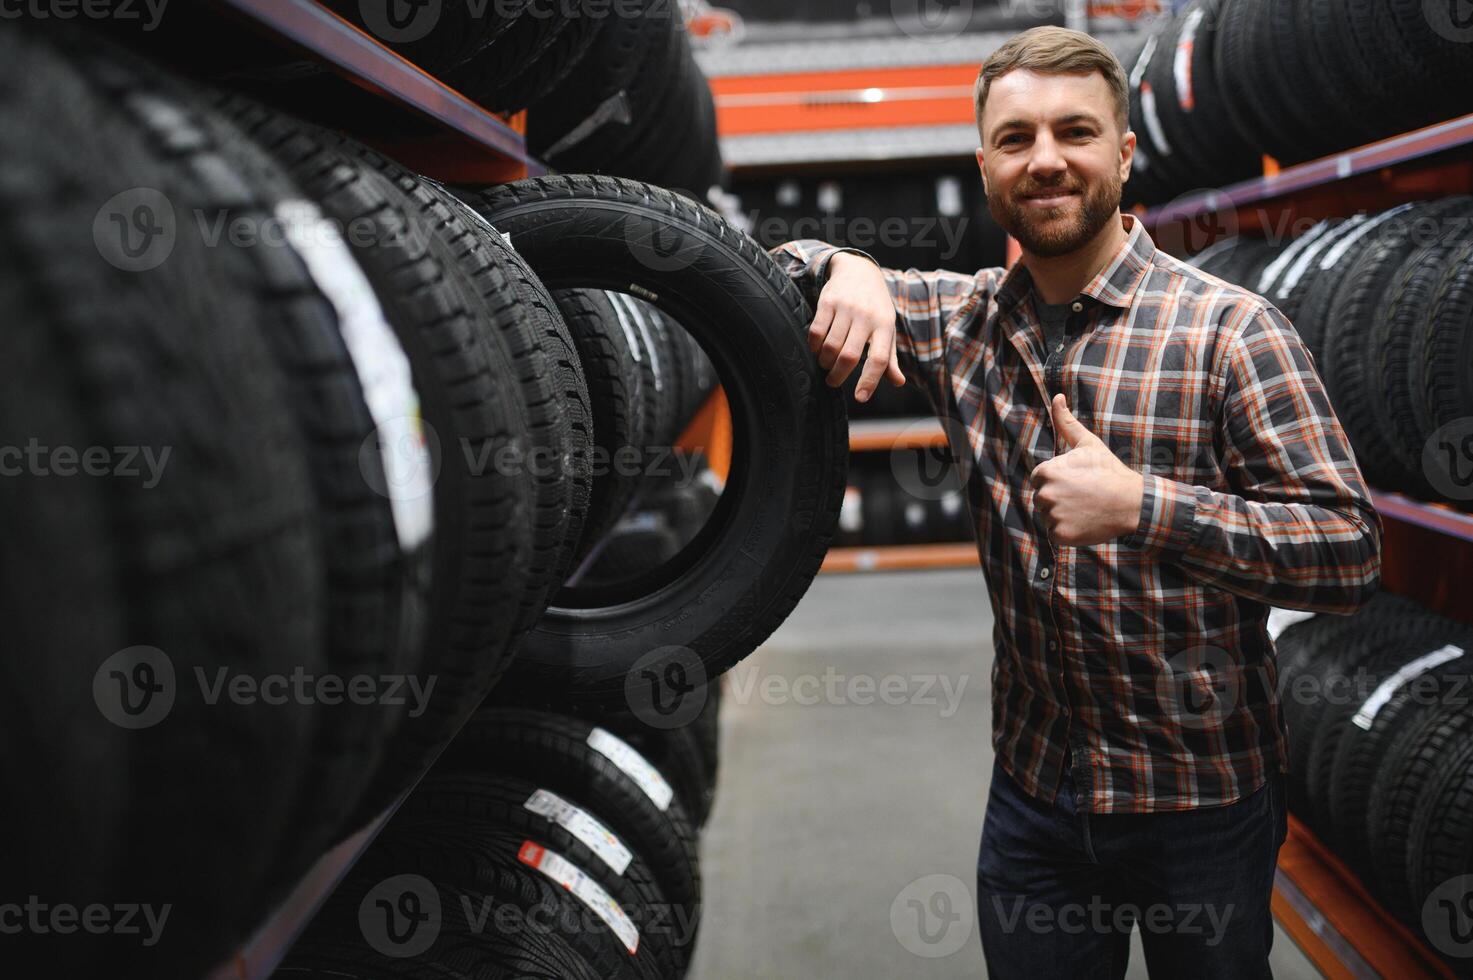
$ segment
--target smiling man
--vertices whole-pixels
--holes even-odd
[[[1284,315],[1263,298],[1159,252],[1139,220],[1118,210],[1134,149],[1123,69],[1111,51],[1085,34],[1046,26],[1017,35],[988,58],[977,81],[978,160],[991,214],[1022,247],[1017,265],[968,273],[883,270],[862,253],[805,239],[772,250],[816,308],[808,338],[830,385],[839,386],[865,357],[856,397],[865,400],[883,378],[922,385],[937,415],[948,420],[962,465],[994,613],[993,742],[996,758],[978,860],[978,917],[990,976],[1124,976],[1132,925],[1138,926],[1153,976],[1268,977],[1272,926],[1269,905],[1277,851],[1285,835],[1285,733],[1267,617],[1270,605],[1349,614],[1377,589],[1381,523],[1309,353]]]

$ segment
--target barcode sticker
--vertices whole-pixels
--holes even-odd
[[[656,768],[652,765],[630,745],[607,730],[595,726],[588,738],[587,745],[605,756],[634,780],[662,812],[667,810],[674,794],[673,789]]]
[[[638,930],[619,904],[599,885],[580,868],[556,853],[527,839],[521,846],[517,857],[521,862],[538,870],[555,882],[563,886],[602,919],[617,936],[631,955],[636,953],[639,941]]]
[[[632,852],[603,824],[584,810],[545,789],[537,789],[524,804],[524,808],[562,826],[604,861],[616,874],[623,875],[632,859]]]

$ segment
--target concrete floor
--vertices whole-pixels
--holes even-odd
[[[702,844],[706,906],[690,980],[982,978],[986,973],[975,923],[975,865],[991,767],[990,726],[991,614],[980,570],[821,575],[786,623],[762,647],[725,676],[718,795]],[[1285,933],[1278,930],[1272,960],[1280,980],[1321,977]],[[913,898],[927,903],[936,915],[923,939]],[[1147,977],[1137,935],[1128,977]]]

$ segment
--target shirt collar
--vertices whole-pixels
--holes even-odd
[[[1092,298],[1103,304],[1128,309],[1137,288],[1151,264],[1156,248],[1153,241],[1137,216],[1131,213],[1122,213],[1122,221],[1128,236],[1111,258],[1081,291],[1081,295]],[[1009,270],[997,291],[996,298],[999,313],[1007,313],[1031,291],[1032,276],[1020,260]]]

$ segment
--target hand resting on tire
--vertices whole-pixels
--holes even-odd
[[[905,377],[897,361],[895,347],[896,308],[882,271],[875,263],[855,254],[839,252],[830,259],[828,279],[820,294],[814,318],[808,333],[809,348],[818,356],[820,366],[829,371],[825,382],[833,388],[842,385],[857,364],[866,346],[870,349],[855,392],[856,401],[866,402],[885,375],[897,388],[905,383]]]

